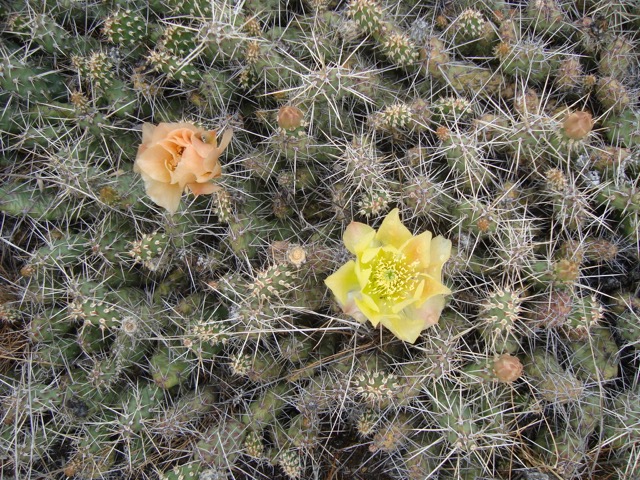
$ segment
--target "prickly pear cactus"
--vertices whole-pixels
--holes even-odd
[[[11,479],[395,479],[636,478],[640,442],[640,80],[640,3],[631,1],[577,0],[403,0],[6,0],[0,8],[0,478]]]

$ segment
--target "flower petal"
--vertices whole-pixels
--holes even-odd
[[[397,337],[407,342],[414,343],[422,331],[438,323],[438,321],[445,304],[445,299],[443,295],[439,295],[431,298],[420,307],[410,306],[404,309],[401,313],[399,319],[390,319],[390,325],[385,324]]]
[[[202,195],[211,194],[222,189],[220,186],[213,183],[208,182],[206,183],[191,183],[187,184],[187,188],[196,196]]]
[[[198,155],[207,161],[211,162],[215,162],[219,156],[215,142],[215,131],[211,131],[207,132],[200,132],[193,135],[192,140],[192,144],[193,148],[195,148]],[[212,139],[211,143],[204,143],[203,138],[210,136]]]
[[[377,257],[380,252],[384,247],[370,247],[362,250],[359,256],[360,261],[364,264],[368,264],[376,257]]]
[[[451,294],[451,290],[448,287],[441,283],[440,279],[434,279],[429,276],[425,274],[426,278],[423,285],[422,283],[418,286],[421,288],[420,295],[418,301],[418,305],[421,305],[425,301],[436,295],[446,295]]]
[[[367,225],[360,222],[351,222],[347,227],[343,235],[343,241],[346,247],[352,254],[357,255],[365,248],[371,244],[376,233],[374,229]]]
[[[218,159],[227,147],[231,140],[233,135],[233,130],[229,128],[224,131],[219,144],[217,144],[217,135],[215,130],[203,132],[193,136],[192,143],[197,152],[204,160],[204,167],[213,173],[210,178],[214,178],[221,175],[221,167]]]
[[[178,170],[177,167],[175,172],[171,172],[171,179],[170,183],[179,185],[182,192],[188,184],[193,183],[197,183],[195,175],[191,172],[185,169]]]
[[[450,258],[452,245],[451,241],[441,236],[438,236],[432,239],[430,249],[430,263],[426,271],[430,275],[435,278],[441,278],[441,272],[443,264]]]
[[[417,302],[418,298],[414,297],[411,297],[404,300],[396,302],[391,305],[391,312],[395,314],[396,313],[398,313],[403,310],[407,307]]]
[[[325,285],[332,291],[341,307],[344,307],[348,300],[348,293],[355,290],[360,290],[360,286],[355,271],[355,261],[351,260],[338,269],[338,270],[324,280]]]
[[[355,276],[354,269],[355,261],[350,261],[333,274],[325,279],[325,283],[335,296],[344,313],[348,314],[357,321],[364,324],[368,318],[360,311],[356,303],[356,299],[360,296],[360,290],[359,285]]]
[[[451,240],[446,239],[441,235],[439,235],[432,240],[431,241],[431,258],[429,262],[429,269],[435,268],[439,273],[442,269],[442,267],[451,255]]]
[[[423,328],[424,329],[437,324],[442,311],[445,305],[445,299],[444,295],[437,295],[430,298],[420,306],[410,306],[404,310],[403,314],[408,318],[420,318],[424,325]]]
[[[204,159],[198,155],[196,149],[191,146],[187,146],[183,151],[182,156],[173,173],[172,177],[174,180],[184,178],[185,176],[192,175],[195,177],[195,181],[200,183],[208,181],[212,178],[212,171],[205,168]]]
[[[157,126],[153,124],[149,123],[144,123],[142,126],[142,145],[146,145],[146,144],[150,143],[154,135],[154,133],[157,128]]]
[[[375,328],[384,316],[385,318],[385,314],[379,311],[379,309],[374,300],[370,297],[366,295],[362,295],[354,298],[355,303],[359,310],[372,324]]]
[[[403,246],[402,251],[406,256],[409,262],[419,262],[418,268],[421,270],[428,268],[431,262],[431,248],[432,234],[430,231],[426,231],[414,237],[413,237]]]
[[[222,154],[227,147],[231,141],[233,135],[233,131],[230,127],[224,131],[224,132],[220,141],[220,143],[217,148],[218,152],[218,155]]]
[[[356,303],[360,308],[361,304],[367,311],[378,313],[381,311],[379,306],[374,299],[370,296],[365,294],[361,294],[360,296],[356,298]]]
[[[173,142],[181,146],[191,145],[193,136],[199,132],[199,129],[193,125],[189,124],[174,124],[177,126],[167,134],[165,139],[159,141],[164,141]]]
[[[194,125],[182,122],[161,122],[153,129],[143,126],[143,136],[142,143],[156,143],[166,139],[179,130],[188,130],[194,132],[198,130]],[[145,139],[145,128],[148,135],[148,139]],[[152,124],[144,124],[148,126]]]
[[[135,161],[134,168],[136,171],[144,174],[154,180],[168,183],[171,179],[170,173],[166,167],[166,162],[172,158],[171,153],[164,148],[158,145],[154,145],[141,151],[139,150]]]
[[[386,316],[381,319],[381,323],[397,337],[402,340],[413,344],[424,329],[424,323],[419,317],[408,317],[403,314],[393,316]]]
[[[176,184],[172,184],[155,181],[144,177],[146,191],[150,198],[158,205],[166,209],[171,213],[175,213],[178,208],[182,194],[183,188]]]
[[[371,273],[371,268],[363,268],[362,263],[363,262],[357,261],[354,268],[356,276],[358,280],[360,288],[364,288],[367,284]]]
[[[401,223],[399,216],[399,209],[396,208],[389,212],[380,226],[375,237],[375,239],[383,245],[391,245],[398,249],[400,249],[406,242],[412,238],[412,233]]]

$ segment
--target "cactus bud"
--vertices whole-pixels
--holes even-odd
[[[278,112],[277,117],[278,126],[283,129],[288,130],[294,130],[298,128],[302,125],[304,114],[300,109],[294,106],[287,105],[280,108]]]
[[[508,354],[503,354],[494,361],[493,366],[493,371],[499,382],[506,383],[510,383],[520,378],[523,372],[523,366],[518,358],[507,353]]]
[[[563,123],[563,130],[566,137],[573,140],[580,140],[586,137],[592,130],[594,124],[592,115],[588,112],[584,111],[577,111],[567,115]]]

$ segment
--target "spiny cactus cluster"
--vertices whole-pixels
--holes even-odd
[[[0,4],[0,222],[0,477],[8,479],[382,479],[529,479],[636,478],[640,448],[640,104],[640,2],[620,0],[439,1],[431,0],[9,0]],[[323,281],[352,258],[341,238],[353,220],[376,228],[395,207],[413,235],[429,230],[452,241],[453,251],[442,280],[452,292],[438,322],[409,344],[342,307]],[[198,132],[233,131],[231,142],[220,156],[222,172],[206,195],[190,188],[173,215],[159,206],[135,167],[144,124],[191,124]]]

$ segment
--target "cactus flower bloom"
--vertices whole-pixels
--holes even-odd
[[[182,193],[186,190],[196,195],[210,194],[220,189],[210,181],[221,176],[220,156],[230,142],[232,134],[230,129],[225,130],[218,145],[217,131],[205,131],[187,123],[161,123],[156,126],[145,122],[142,128],[143,136],[137,154],[134,166],[134,171],[141,174],[145,184],[146,193],[158,205],[173,213],[178,209]]]
[[[450,258],[451,242],[440,236],[432,238],[432,233],[427,231],[415,236],[400,222],[398,209],[394,209],[385,218],[377,231],[365,224],[353,221],[344,232],[343,239],[346,247],[357,259],[349,261],[326,279],[325,283],[333,293],[344,312],[361,322],[370,321],[374,327],[381,323],[401,340],[414,343],[423,330],[437,323],[445,304],[445,295],[452,293],[441,281],[442,265]]]

